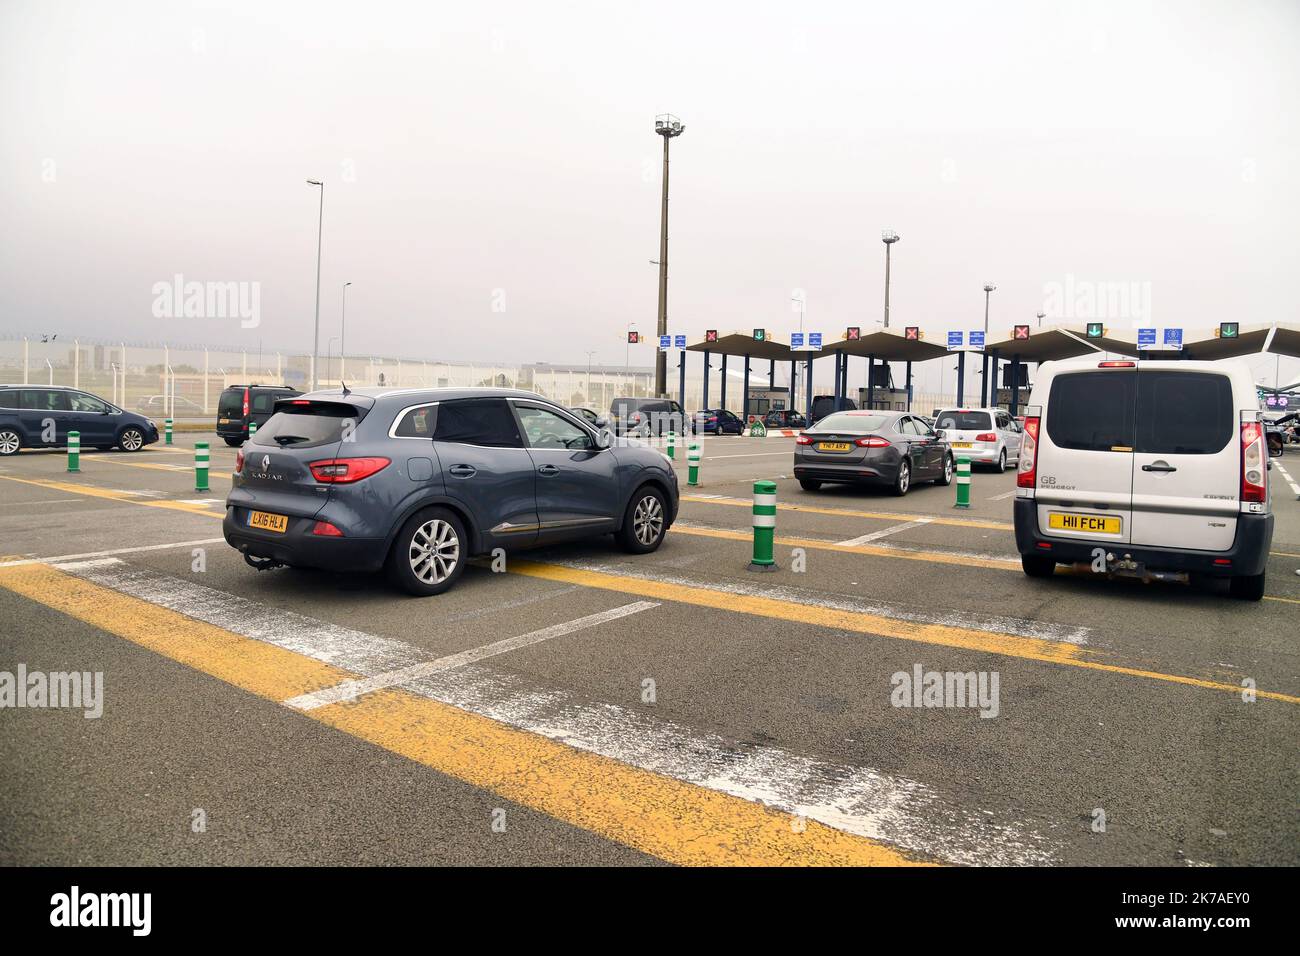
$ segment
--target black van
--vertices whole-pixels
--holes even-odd
[[[821,419],[837,410],[857,410],[856,402],[846,397],[841,400],[840,409],[835,409],[835,395],[818,395],[814,397],[812,412],[810,418],[810,424],[814,424]]]
[[[272,416],[276,400],[299,396],[302,392],[286,386],[238,385],[226,388],[220,395],[218,403],[216,432],[230,447],[240,446],[248,437],[249,423],[254,421],[259,428]]]

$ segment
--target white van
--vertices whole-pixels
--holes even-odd
[[[1230,578],[1232,595],[1249,600],[1261,599],[1274,522],[1268,493],[1267,454],[1258,400],[1249,366],[1243,361],[1100,361],[1095,358],[1042,364],[1027,405],[1014,511],[1015,534],[1025,573],[1033,577],[1051,576],[1057,563],[1077,564],[1099,572],[1146,578],[1186,580],[1192,574]]]

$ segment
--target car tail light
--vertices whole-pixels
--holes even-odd
[[[991,432],[985,432],[977,435],[975,440],[979,442],[984,442],[989,443],[998,441],[995,433]]]
[[[242,447],[238,449],[236,456],[235,466],[234,470],[236,474],[242,473],[245,460],[245,455]]]
[[[330,522],[317,520],[313,526],[312,535],[325,536],[344,537],[343,532]]]
[[[249,415],[250,407],[250,390],[246,387],[243,393],[242,414],[245,418]]]
[[[1262,430],[1259,422],[1242,422],[1241,429],[1242,468],[1241,475],[1241,502],[1263,503],[1266,499],[1266,490],[1264,470],[1264,446]]]
[[[813,439],[809,436],[801,434],[796,437],[796,444],[801,445],[808,445],[812,443]]]
[[[1105,361],[1098,363],[1098,368],[1132,368],[1136,367],[1135,363],[1131,361]]]
[[[859,447],[870,448],[882,448],[889,447],[892,443],[888,440],[874,435],[869,437],[856,439],[854,443]]]
[[[310,463],[309,467],[314,478],[320,483],[352,483],[373,475],[389,465],[391,460],[385,457],[359,457],[322,460]]]
[[[1024,432],[1017,471],[1017,486],[1024,488],[1034,488],[1036,483],[1036,455],[1040,424],[1040,417],[1033,416],[1025,418],[1024,427]]]

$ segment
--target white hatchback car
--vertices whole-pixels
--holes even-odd
[[[1232,595],[1249,600],[1261,599],[1274,524],[1269,498],[1266,449],[1257,394],[1249,365],[1242,361],[1100,361],[1092,359],[1042,364],[1026,409],[1025,434],[1014,507],[1015,535],[1027,576],[1050,577],[1059,562],[1102,573],[1153,579],[1187,580],[1191,575],[1229,578]]]
[[[969,457],[972,463],[992,466],[999,472],[1005,471],[1010,462],[1019,460],[1023,434],[1020,424],[1001,408],[978,408],[974,409],[942,409],[936,417],[934,428],[942,431],[941,437],[949,442],[955,457]]]

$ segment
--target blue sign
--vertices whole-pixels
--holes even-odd
[[[687,335],[674,335],[674,347],[680,349],[685,349],[687,346]]]
[[[1164,331],[1164,346],[1180,349],[1182,348],[1182,334],[1183,330],[1180,328],[1166,328]]]
[[[822,347],[822,333],[814,332],[810,332],[808,335],[808,343],[809,347],[816,350],[820,350]]]
[[[659,338],[659,348],[662,350],[668,350],[671,346],[671,336],[667,335],[661,335]]]
[[[804,332],[792,332],[790,345],[791,349],[802,349],[804,346]]]
[[[960,349],[963,347],[964,335],[962,331],[949,331],[947,334],[947,347],[949,350]]]
[[[982,331],[972,331],[969,335],[970,347],[977,349],[983,349],[985,344],[985,333]]]
[[[1137,334],[1137,344],[1139,349],[1145,349],[1154,348],[1157,343],[1157,328],[1139,328]]]

